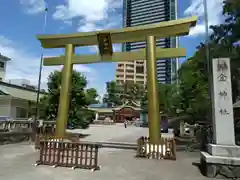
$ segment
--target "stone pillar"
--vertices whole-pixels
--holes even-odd
[[[195,127],[191,125],[189,127],[189,133],[191,137],[194,137],[195,135]]]
[[[183,136],[185,132],[185,124],[182,120],[180,123],[180,136]]]
[[[99,116],[98,112],[95,112],[95,120],[97,121]]]
[[[212,104],[213,124],[213,136],[214,144],[208,144],[207,152],[201,152],[201,162],[203,170],[208,177],[213,177],[219,174],[224,173],[224,169],[228,169],[227,176],[232,176],[233,171],[236,171],[236,168],[228,168],[235,166],[240,166],[240,147],[235,145],[234,121],[233,114],[232,90],[231,83],[231,73],[230,60],[227,58],[212,59],[213,84],[213,90],[212,88],[213,95]],[[237,177],[240,178],[240,174],[238,173]],[[240,168],[238,170],[240,173]],[[218,168],[220,171],[217,171]],[[222,168],[223,172],[221,170]]]
[[[215,144],[228,145],[235,145],[234,121],[233,116],[233,112],[232,91],[231,79],[230,66],[230,60],[226,58],[227,59],[213,59],[213,107],[212,111],[214,115],[213,120],[214,142]]]

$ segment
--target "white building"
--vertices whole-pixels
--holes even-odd
[[[4,81],[5,79],[6,68],[7,62],[8,61],[11,59],[5,56],[3,56],[0,52],[0,81]]]
[[[8,82],[5,81],[5,77],[7,62],[11,59],[0,54],[0,107],[0,117],[9,117],[13,119],[24,119],[28,118],[31,113],[33,112],[36,107],[37,94],[38,92],[36,87],[30,85],[30,81],[29,81],[25,79],[15,79],[11,80]],[[45,92],[41,91],[40,94],[40,98],[48,94]]]
[[[18,86],[30,85],[30,80],[24,79],[9,79],[9,83],[11,84],[20,85]]]

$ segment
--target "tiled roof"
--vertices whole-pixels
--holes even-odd
[[[106,104],[91,104],[87,107],[92,108],[107,108],[109,106]]]
[[[6,60],[7,61],[11,60],[11,59],[5,56],[3,56],[0,52],[0,59]]]

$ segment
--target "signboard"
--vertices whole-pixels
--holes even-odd
[[[235,143],[234,130],[233,109],[232,96],[231,77],[230,60],[227,58],[220,58],[218,59],[213,59],[212,61],[213,67],[212,65],[213,71],[213,106],[214,104],[213,113],[214,116],[213,121],[214,139],[216,144],[229,145],[234,145]]]

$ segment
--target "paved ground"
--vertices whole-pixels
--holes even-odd
[[[38,152],[34,152],[33,147],[25,143],[16,144],[0,146],[0,175],[1,179],[10,180],[24,180],[28,179],[41,180],[45,179],[48,180],[88,180],[92,179],[103,180],[113,179],[118,180],[122,179],[137,180],[193,180],[202,180],[207,179],[202,176],[197,168],[192,165],[192,163],[198,161],[199,157],[199,153],[185,153],[181,152],[177,153],[177,161],[171,161],[163,160],[159,161],[139,159],[134,158],[135,152],[131,150],[124,150],[102,149],[100,151],[99,160],[99,164],[101,167],[101,171],[92,172],[88,170],[73,170],[66,168],[52,168],[48,166],[42,166],[34,167],[33,165],[38,157]],[[93,133],[93,136],[88,136],[86,140],[101,141],[116,141],[135,142],[136,138],[145,133],[147,133],[147,130],[142,128],[130,127],[125,129],[121,126],[109,127],[111,126],[103,127],[96,127],[96,126],[84,131]]]
[[[77,132],[85,134],[91,134],[91,136],[87,136],[84,140],[89,141],[114,141],[130,143],[136,143],[136,140],[141,136],[148,136],[148,128],[144,128],[132,126],[128,126],[127,128],[124,128],[123,124],[118,124],[114,125],[92,125],[89,129],[81,130],[70,130],[73,132]],[[168,136],[170,135],[166,135],[164,136]]]

